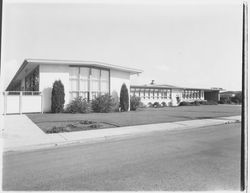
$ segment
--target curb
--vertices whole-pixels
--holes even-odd
[[[219,125],[237,123],[238,123],[242,122],[238,119],[232,119],[214,118],[214,119],[205,119],[206,121],[209,120],[210,122],[205,124],[192,125],[193,120],[184,121],[167,123],[162,123],[159,125],[164,125],[162,124],[168,125],[168,124],[173,126],[169,128],[161,128],[149,130],[143,130],[141,129],[126,133],[126,127],[121,127],[119,128],[121,129],[123,128],[125,132],[121,133],[113,133],[100,136],[96,137],[85,138],[73,140],[68,140],[61,142],[55,142],[42,144],[34,145],[30,145],[15,147],[7,148],[3,148],[3,153],[20,152],[31,151],[35,150],[44,149],[54,148],[80,144],[89,144],[99,142],[103,142],[107,140],[113,139],[124,138],[132,136],[135,136],[148,134],[153,132],[168,131],[177,131],[189,129],[195,129],[199,128],[204,127]],[[153,125],[158,125],[156,124],[148,124],[146,125],[139,125],[136,127],[149,127]],[[201,122],[203,121],[204,123],[204,119],[200,120]],[[211,121],[212,120],[215,122],[211,122]],[[132,127],[127,127],[128,128],[132,129],[130,128]],[[86,132],[84,131],[79,131],[82,132]]]

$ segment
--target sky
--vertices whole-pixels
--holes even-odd
[[[241,1],[216,1],[193,1],[131,0],[127,1],[101,0],[81,0],[65,1],[47,0],[42,1],[36,0],[5,0],[3,6],[2,43],[2,53],[1,62],[2,77],[4,88],[8,85],[25,58],[44,59],[79,60],[104,62],[116,65],[138,68],[144,71],[139,75],[131,76],[131,84],[147,84],[154,80],[156,84],[167,84],[184,87],[203,88],[219,87],[228,90],[241,90],[241,81],[242,16],[242,6]]]

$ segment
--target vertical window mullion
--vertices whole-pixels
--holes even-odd
[[[77,83],[78,98],[80,95],[80,67],[78,67],[77,80],[78,78]]]
[[[91,83],[92,79],[91,81],[92,72],[92,68],[89,68],[89,72],[88,83],[88,100],[90,100],[90,97],[92,96],[89,96],[93,93],[91,93],[92,81]]]
[[[101,94],[102,90],[101,85],[102,74],[102,70],[100,70],[99,83],[99,93],[101,96],[102,92]]]

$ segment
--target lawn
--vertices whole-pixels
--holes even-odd
[[[241,115],[241,106],[237,105],[203,105],[201,106],[182,106],[176,107],[154,108],[146,108],[140,109],[136,111],[124,112],[102,113],[76,114],[61,113],[59,114],[46,113],[42,114],[27,114],[27,116],[45,132],[49,129],[53,128],[54,126],[58,127],[70,125],[75,124],[80,122],[78,121],[92,121],[102,126],[100,127],[86,127],[82,130],[117,127],[137,125],[158,123],[162,123],[180,121],[196,119],[205,119],[219,117]]]

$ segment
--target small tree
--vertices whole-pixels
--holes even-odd
[[[52,100],[51,109],[53,113],[58,113],[63,112],[63,109],[65,101],[64,97],[65,99],[64,87],[61,81],[60,80],[53,82],[52,96]]]
[[[121,88],[120,95],[120,103],[121,111],[128,111],[129,105],[129,97],[128,90],[125,83],[123,83]]]
[[[130,99],[130,110],[134,111],[139,107],[140,103],[140,97],[136,96],[131,96]]]

